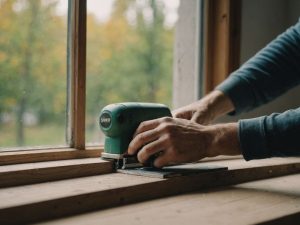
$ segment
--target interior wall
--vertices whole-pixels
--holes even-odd
[[[198,99],[199,82],[197,82],[199,77],[198,65],[199,61],[199,27],[201,22],[201,18],[199,15],[201,0],[193,0],[185,1],[181,0],[178,12],[179,16],[176,26],[174,52],[173,81],[173,108],[175,109],[195,101]]]
[[[290,26],[296,23],[300,15],[300,0],[242,0],[242,18],[241,41],[241,63],[245,62],[268,43],[274,39],[278,35],[286,30]],[[219,122],[235,121],[242,118],[250,118],[270,114],[274,112],[282,112],[289,109],[300,107],[300,87],[298,86],[277,99],[248,113],[241,114],[240,116],[226,116],[220,119]]]

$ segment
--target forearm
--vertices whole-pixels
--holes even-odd
[[[238,70],[234,72],[222,83],[216,88],[226,94],[232,101],[234,105],[236,114],[251,110],[274,99],[296,85],[300,84],[300,22],[289,29],[273,41],[267,46],[259,52],[247,62]]]

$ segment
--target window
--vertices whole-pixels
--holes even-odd
[[[66,57],[67,35],[67,1],[61,0],[54,1],[52,0],[35,1],[17,0],[0,0],[0,48],[0,150],[4,148],[11,147],[50,145],[66,145],[65,139],[66,107]]]
[[[164,0],[107,0],[103,1],[87,0],[38,0],[34,1],[24,0],[0,0],[0,7],[2,19],[0,23],[1,29],[0,50],[1,75],[0,108],[0,148],[4,151],[9,147],[34,148],[31,146],[48,145],[53,148],[64,146],[76,149],[85,149],[86,143],[101,143],[103,138],[97,124],[98,114],[102,107],[112,102],[131,101],[141,101],[160,102],[170,106],[180,106],[175,102],[187,93],[185,83],[199,84],[199,66],[202,61],[200,50],[203,42],[204,1],[182,2],[175,0],[170,1]],[[227,1],[223,5],[215,1],[209,6],[208,21],[212,20],[215,6],[222,6],[225,13],[233,8],[228,7],[232,1]],[[184,27],[190,28],[195,31],[187,36]],[[208,44],[207,52],[217,50]],[[211,23],[211,27],[217,27],[217,23]],[[232,35],[228,31],[226,35]],[[196,85],[195,89],[201,88]]]
[[[179,5],[179,0],[145,0],[141,1],[137,0],[133,1],[123,0],[87,0],[87,72],[86,77],[87,81],[86,112],[86,143],[99,143],[103,142],[103,136],[99,129],[97,121],[100,110],[106,105],[111,103],[132,101],[137,102],[157,102],[172,106],[172,87],[174,32],[177,19],[177,9]]]
[[[105,0],[101,1],[89,0],[77,0],[73,1],[61,0],[0,0],[1,18],[0,27],[1,31],[0,37],[0,151],[20,149],[34,149],[70,147],[77,149],[85,149],[85,143],[99,144],[103,141],[103,137],[99,129],[97,121],[101,108],[110,103],[128,101],[160,102],[172,107],[172,89],[173,59],[175,35],[175,27],[178,15],[179,0],[168,1],[164,0]]]

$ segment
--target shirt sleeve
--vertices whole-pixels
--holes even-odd
[[[291,156],[300,156],[300,143],[299,139],[300,135],[300,108],[294,110],[290,110],[280,114],[278,113],[271,114],[270,116],[265,116],[257,118],[240,120],[239,123],[239,139],[243,155],[246,160],[259,159],[278,156],[278,157]]]
[[[232,101],[235,107],[235,111],[230,113],[232,115],[248,111],[272,100],[300,83],[300,19],[297,24],[287,30],[254,56],[239,69],[231,74],[228,79],[219,85],[216,89],[221,91],[227,95]],[[276,156],[300,156],[300,141],[298,140],[300,136],[300,108],[294,110],[290,110],[280,114],[274,114],[257,118],[240,120],[239,123],[239,140],[243,155],[246,160],[266,158]]]
[[[230,113],[231,115],[238,114],[251,110],[259,106],[272,100],[300,83],[300,19],[298,23],[279,36],[248,61],[239,69],[231,74],[225,81],[215,88],[226,94],[232,101],[235,107],[235,111]]]

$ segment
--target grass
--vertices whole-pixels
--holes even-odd
[[[65,145],[65,129],[64,125],[51,123],[52,124],[45,124],[37,126],[25,127],[24,134],[24,144],[21,146],[35,146],[58,145]],[[0,127],[0,148],[13,147],[19,147],[16,140],[16,130],[15,125],[9,124],[11,125],[5,125]]]
[[[65,138],[65,128],[64,124],[48,123],[50,124],[36,125],[38,126],[25,127],[24,134],[25,138],[23,146],[27,147],[34,146],[38,146],[61,145],[66,145]],[[8,125],[1,125],[0,130],[0,152],[2,148],[15,147],[19,147],[16,140],[16,129],[15,125],[12,124]],[[86,139],[87,143],[96,143],[103,142],[104,137],[102,133],[98,127],[87,127],[86,132]]]

